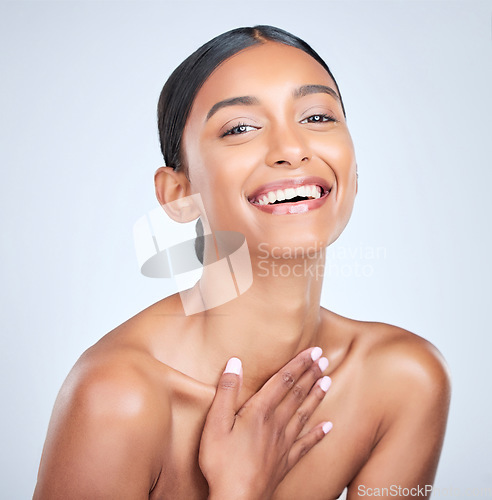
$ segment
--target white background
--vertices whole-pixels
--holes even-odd
[[[351,222],[332,252],[354,252],[355,258],[332,255],[332,272],[325,286],[322,305],[356,319],[385,321],[408,329],[432,341],[446,357],[453,375],[453,397],[447,434],[435,487],[454,489],[453,498],[469,498],[485,487],[492,496],[491,447],[491,333],[489,314],[491,306],[490,225],[492,80],[491,1],[419,2],[276,2],[15,2],[0,3],[0,97],[1,317],[1,498],[13,500],[31,497],[49,417],[58,389],[78,356],[104,334],[140,310],[175,290],[170,283],[139,276],[132,238],[133,222],[157,205],[153,191],[153,172],[162,164],[157,137],[155,110],[160,89],[174,67],[209,38],[239,25],[270,24],[285,28],[309,42],[326,60],[339,83],[357,153],[359,169],[359,193]],[[366,253],[380,248],[377,259]]]

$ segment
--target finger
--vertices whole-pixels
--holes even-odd
[[[237,400],[242,381],[242,366],[241,361],[234,357],[229,359],[225,369],[219,380],[215,396],[207,416],[207,424],[220,431],[230,431],[234,424],[237,407]]]
[[[297,409],[291,417],[289,422],[286,427],[285,431],[285,435],[287,442],[294,442],[305,425],[323,399],[326,393],[331,385],[331,381],[330,377],[326,376],[318,380],[318,382],[314,385],[302,404]]]
[[[313,363],[309,369],[301,376],[279,405],[276,412],[284,423],[288,422],[301,405],[313,388],[314,384],[318,381],[323,372],[327,368],[329,363],[327,358],[321,357],[317,362]]]
[[[287,469],[289,470],[321,440],[332,429],[333,425],[331,422],[323,422],[315,427],[310,431],[296,441],[294,443],[289,453],[287,461]]]
[[[262,407],[266,408],[275,409],[288,393],[303,374],[312,367],[314,363],[320,358],[322,351],[320,347],[315,347],[302,351],[268,380],[256,395],[257,401]]]

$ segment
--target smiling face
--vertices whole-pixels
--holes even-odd
[[[245,49],[223,62],[205,82],[197,94],[183,134],[183,156],[193,192],[201,194],[212,230],[233,230],[245,234],[252,254],[260,243],[283,247],[310,247],[330,244],[339,236],[349,220],[356,192],[356,163],[354,150],[333,79],[317,61],[300,49],[274,42],[268,42]]]

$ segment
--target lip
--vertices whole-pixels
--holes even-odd
[[[261,211],[275,215],[300,214],[313,210],[324,204],[331,191],[332,187],[326,180],[320,177],[312,176],[307,177],[302,177],[287,179],[282,179],[265,184],[256,189],[252,194],[247,197],[249,203]],[[256,203],[260,197],[270,191],[289,188],[295,188],[304,185],[312,185],[314,184],[322,188],[322,197],[315,199],[298,201],[290,203],[286,202],[278,204],[266,205],[260,205]]]

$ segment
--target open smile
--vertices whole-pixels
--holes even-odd
[[[265,212],[276,215],[297,214],[301,214],[315,209],[319,207],[325,202],[331,191],[331,186],[329,186],[326,180],[318,177],[304,177],[306,178],[287,179],[281,180],[266,184],[255,190],[253,194],[248,197],[248,201],[257,208]]]

